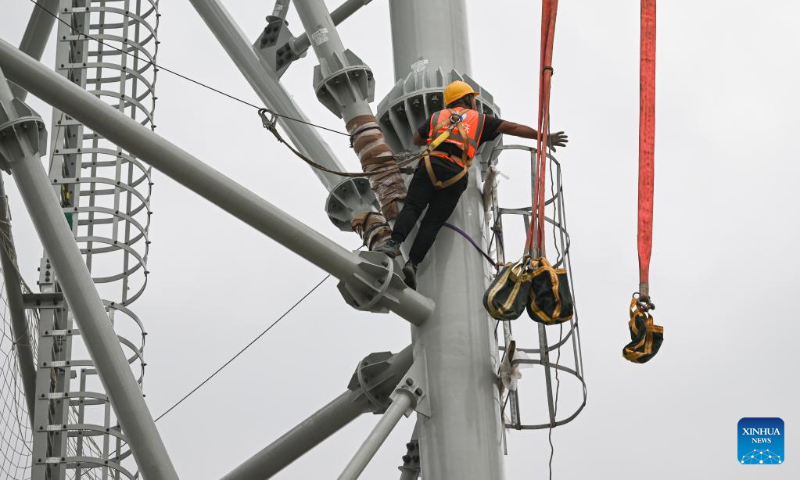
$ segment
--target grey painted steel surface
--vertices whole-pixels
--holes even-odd
[[[17,352],[19,368],[28,411],[33,429],[33,418],[35,407],[36,372],[31,339],[28,330],[28,324],[22,297],[22,282],[17,268],[16,251],[11,228],[11,218],[2,173],[0,173],[0,236],[0,255],[6,291],[6,300],[11,319],[13,341]]]
[[[315,68],[315,86],[318,98],[330,109],[343,118],[346,124],[355,117],[374,114],[368,103],[369,95],[367,68],[352,52],[346,51],[333,21],[323,0],[295,0],[295,6],[307,34],[315,39],[312,46],[321,64]],[[367,83],[360,89],[360,85],[349,85],[349,76],[340,76],[336,74],[351,69],[365,71],[362,80]],[[335,77],[335,85],[327,85],[328,79]],[[323,101],[321,95],[329,98],[334,97],[329,101]],[[332,104],[336,104],[337,108],[332,108]]]
[[[308,120],[280,83],[275,73],[267,70],[258,59],[248,39],[219,0],[190,0],[193,6],[239,69],[264,104],[269,108],[281,114],[304,120]],[[298,122],[279,118],[278,121],[295,147],[305,155],[328,168],[341,171],[345,170],[331,149],[314,128]],[[330,192],[342,181],[342,177],[312,169]]]
[[[53,29],[56,19],[46,12],[57,12],[59,0],[38,0],[37,2],[42,8],[34,6],[30,18],[19,47],[21,51],[26,53],[37,60],[41,60],[43,53]],[[24,101],[27,96],[27,91],[16,86],[12,86],[12,92],[18,98]]]
[[[359,371],[370,366],[368,360],[383,356],[383,353],[369,355],[359,364],[346,392],[342,394],[294,428],[226,475],[222,480],[263,480],[274,475],[356,418],[363,413],[372,412],[379,412],[385,408],[381,399],[388,399],[399,380],[411,366],[413,361],[411,345],[391,357],[388,362],[377,362],[389,367],[378,371],[370,371],[371,379],[367,379],[368,385],[360,382],[363,378]]]
[[[132,373],[86,265],[77,246],[39,158],[44,152],[32,145],[23,145],[23,156],[13,163],[12,170],[15,181],[42,243],[57,274],[64,280],[61,285],[69,306],[72,311],[101,380],[111,400],[120,423],[142,474],[148,480],[177,480],[178,476],[166,451],[165,446],[155,426],[137,382]],[[0,103],[9,106],[13,98],[2,70],[0,70]],[[1,40],[2,46],[15,51],[19,55],[25,55]],[[37,94],[36,90],[23,85],[27,90]],[[28,56],[27,60],[43,67]],[[70,83],[52,72],[62,82]],[[82,92],[80,88],[69,84]]]
[[[406,470],[402,470],[400,477],[400,480],[417,480],[419,477],[419,471],[408,469]]]
[[[288,14],[291,3],[291,0],[276,0],[271,15],[267,17],[268,20],[275,19],[285,19]]]
[[[240,185],[131,119],[126,117],[93,96],[19,51],[0,39],[0,64],[11,78],[46,102],[71,115],[109,140],[118,144],[165,174],[334,276],[342,280],[357,277],[366,281],[377,281],[377,277],[366,273],[361,266],[364,262],[360,256],[343,248]],[[376,304],[388,308],[413,324],[422,324],[429,317],[435,306],[431,300],[417,292],[393,283],[383,289],[386,296]]]
[[[374,0],[347,0],[329,14],[334,25],[338,25],[348,18],[360,9]],[[309,48],[312,43],[308,34],[301,34],[290,41],[291,47],[295,54],[299,56]]]
[[[463,74],[471,75],[471,59],[470,55],[466,0],[390,0],[390,12],[392,27],[392,39],[394,58],[395,80],[404,79],[412,69],[412,65],[427,61],[429,68],[440,68],[445,71],[455,70]]]
[[[468,242],[453,232],[444,230],[439,235],[433,248],[419,269],[419,291],[435,300],[438,307],[426,324],[412,330],[416,358],[424,352],[427,357],[429,391],[432,409],[431,419],[418,415],[422,477],[439,480],[459,480],[469,478],[496,480],[504,477],[501,450],[502,427],[499,406],[499,393],[496,386],[497,350],[494,327],[482,305],[482,298],[488,283],[487,264]],[[405,79],[413,69],[411,64],[427,60],[421,67],[429,69],[453,70],[471,75],[465,2],[461,0],[390,0],[392,32],[396,80]],[[485,238],[482,195],[479,183],[478,160],[470,172],[468,187],[449,222],[458,226],[478,241]]]
[[[397,468],[401,471],[400,480],[417,480],[420,473],[420,465],[419,444],[418,435],[419,427],[417,422],[411,436],[410,440],[406,445],[407,453],[402,458],[404,464]]]
[[[380,447],[403,416],[409,412],[414,402],[413,393],[403,390],[398,390],[393,397],[393,401],[359,449],[338,478],[340,480],[353,480],[357,479],[366,467]]]

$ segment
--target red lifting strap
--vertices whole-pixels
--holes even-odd
[[[557,12],[558,0],[542,0],[542,18],[540,58],[539,101],[537,150],[534,179],[535,185],[532,212],[534,216],[529,228],[527,243],[526,247],[529,251],[534,244],[540,255],[544,255],[545,210],[545,181],[547,153],[547,135],[549,131],[549,110],[551,79],[553,73],[552,62],[555,27]],[[534,239],[534,225],[536,229]]]
[[[653,209],[654,185],[654,146],[655,124],[655,69],[656,47],[656,0],[641,0],[641,48],[640,75],[640,121],[639,146],[638,235],[638,248],[641,290],[649,290],[649,269],[652,245]],[[644,295],[649,296],[649,291],[641,291]]]

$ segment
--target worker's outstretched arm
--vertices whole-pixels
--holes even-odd
[[[523,138],[538,139],[539,134],[536,130],[530,127],[512,122],[504,121],[498,126],[498,132],[505,134]],[[568,136],[562,131],[548,135],[548,145],[552,147],[565,147],[568,142]]]
[[[427,139],[422,137],[419,133],[418,131],[415,131],[413,135],[413,141],[414,145],[421,146],[427,145]]]

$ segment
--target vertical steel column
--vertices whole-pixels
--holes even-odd
[[[411,69],[411,65],[421,60],[427,60],[429,69],[442,68],[445,72],[454,69],[460,73],[471,75],[471,61],[469,43],[469,33],[465,0],[390,0],[390,13],[392,28],[392,40],[394,57],[395,81],[405,79]]]
[[[32,427],[35,405],[36,368],[34,363],[32,345],[25,311],[22,299],[22,283],[20,275],[17,269],[16,252],[11,229],[11,220],[2,175],[0,173],[0,236],[0,255],[7,297],[7,304],[11,319],[13,342],[16,349],[22,383]]]
[[[127,437],[137,463],[144,477],[150,480],[177,480],[178,476],[170,460],[163,442],[156,428],[135,378],[132,373],[99,295],[74,239],[46,173],[38,157],[45,152],[36,151],[36,146],[23,145],[20,158],[14,159],[12,170],[15,181],[42,243],[56,272],[61,280],[61,286],[70,308],[74,315],[100,378],[111,400],[121,426]],[[7,111],[14,111],[13,96],[4,76],[0,69],[0,104],[4,105]]]
[[[271,109],[288,116],[304,120],[306,117],[279,82],[275,73],[265,69],[258,59],[248,39],[219,0],[190,0],[195,9],[264,104]],[[278,121],[295,147],[300,151],[317,162],[331,169],[341,171],[345,170],[329,146],[314,128],[302,123],[279,118]],[[313,169],[315,173],[330,192],[342,181],[341,177]]]
[[[432,409],[431,418],[418,417],[422,478],[441,480],[459,480],[469,478],[492,480],[504,478],[501,448],[502,428],[496,379],[497,348],[493,334],[494,323],[489,318],[481,302],[487,283],[486,263],[470,244],[451,232],[442,231],[419,271],[419,291],[435,300],[438,307],[427,323],[412,330],[416,359],[423,351],[427,357],[429,393]],[[427,65],[427,69],[455,70],[462,74],[471,74],[465,0],[390,0],[393,48],[396,80],[404,79],[412,72],[412,64]],[[475,239],[483,237],[483,202],[479,186],[480,174],[476,162],[469,176],[469,184],[449,222],[457,225]]]
[[[38,7],[34,5],[33,10],[19,47],[21,50],[37,60],[41,60],[46,45],[52,31],[55,20],[54,16],[50,14],[57,12],[59,0],[37,0]],[[27,91],[16,86],[12,86],[12,91],[15,96],[24,102],[27,96]]]

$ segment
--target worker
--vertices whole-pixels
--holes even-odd
[[[393,258],[400,254],[400,247],[419,219],[424,209],[428,207],[410,251],[408,260],[403,269],[406,285],[416,290],[416,274],[418,266],[432,246],[439,231],[456,207],[461,196],[468,186],[468,171],[477,150],[481,144],[494,140],[500,134],[532,139],[538,139],[539,133],[530,127],[503,120],[477,112],[476,96],[480,94],[464,82],[455,80],[444,89],[445,109],[433,114],[429,120],[415,131],[413,137],[414,144],[420,146],[428,145],[431,151],[420,163],[412,177],[403,209],[397,217],[390,240],[375,249]],[[564,147],[568,140],[563,131],[548,136],[548,145],[554,147]],[[441,143],[437,144],[447,131],[451,132]]]

